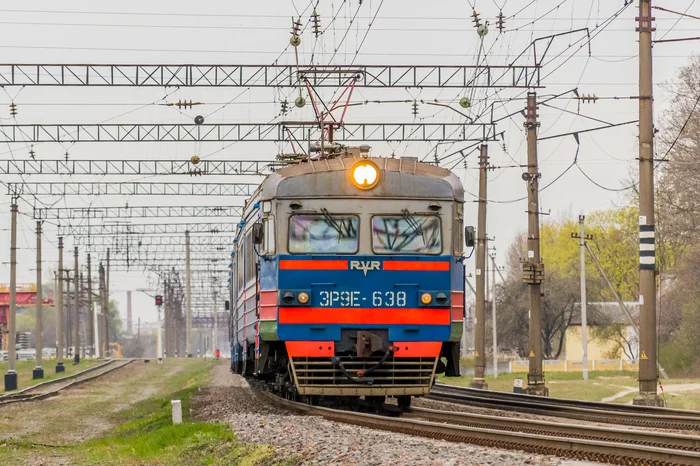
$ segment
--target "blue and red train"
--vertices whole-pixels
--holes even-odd
[[[436,373],[459,374],[459,343],[462,335],[465,306],[463,252],[465,242],[472,247],[471,229],[463,226],[464,192],[459,178],[448,170],[407,158],[370,158],[353,154],[290,165],[267,177],[247,204],[234,241],[230,290],[232,371],[266,382],[287,396],[315,401],[322,397],[363,397],[379,402],[388,396],[397,397],[400,405],[409,406],[411,397],[428,394]]]

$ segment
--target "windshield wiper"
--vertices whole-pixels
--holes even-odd
[[[411,213],[407,209],[403,209],[401,212],[404,218],[408,224],[413,230],[413,234],[420,235],[425,245],[425,240],[424,233],[420,224]]]
[[[343,238],[344,234],[341,227],[332,216],[328,210],[329,209],[323,208],[322,207],[321,211],[325,219],[327,224],[337,231],[339,238]]]

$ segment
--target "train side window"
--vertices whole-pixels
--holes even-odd
[[[255,265],[257,261],[257,256],[254,248],[252,231],[250,229],[245,236],[245,282],[247,283],[255,278]]]
[[[464,240],[463,237],[464,228],[463,230],[463,204],[457,203],[455,206],[456,215],[453,224],[453,234],[452,241],[454,253],[455,256],[461,256],[463,253]]]
[[[274,217],[270,216],[263,219],[263,229],[264,233],[263,246],[263,250],[264,254],[269,255],[273,255],[275,252],[275,224]]]
[[[237,273],[237,292],[241,293],[243,289],[244,279],[244,262],[245,260],[243,252],[243,245],[242,241],[244,237],[241,236],[238,243],[236,258],[237,260],[236,266]]]

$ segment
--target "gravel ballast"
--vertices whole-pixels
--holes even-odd
[[[298,415],[267,404],[255,395],[244,378],[229,372],[227,363],[216,366],[213,379],[209,386],[198,394],[193,401],[193,414],[196,419],[229,424],[240,440],[246,442],[272,445],[275,449],[277,458],[281,460],[295,456],[303,465],[462,465],[518,465],[579,466],[597,464],[526,453],[437,440],[390,432],[382,431],[325,420],[319,417]]]

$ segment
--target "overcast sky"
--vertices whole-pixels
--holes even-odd
[[[538,41],[537,56],[543,64],[540,99],[579,88],[579,93],[621,98],[579,106],[568,93],[540,108],[540,138],[603,125],[582,115],[612,123],[637,120],[637,101],[627,97],[637,95],[638,45],[635,30],[638,1],[624,10],[624,0],[554,0],[390,1],[324,0],[317,6],[324,32],[317,40],[307,26],[299,49],[301,63],[331,64],[427,64],[508,65],[524,52],[517,64],[532,64],[535,58],[529,44],[537,38],[584,28],[589,30],[556,37],[542,59],[546,41]],[[63,0],[3,4],[0,13],[4,39],[1,63],[204,64],[294,64],[294,50],[288,46],[291,17],[301,16],[305,26],[313,9],[307,0],[269,0],[262,2],[201,1],[195,4],[179,0],[102,2]],[[15,124],[8,111],[11,100],[18,105],[17,123],[190,123],[195,115],[205,115],[207,123],[271,122],[280,111],[280,99],[296,97],[294,89],[198,88],[6,88],[0,91],[1,124]],[[480,115],[494,103],[496,119],[523,109],[524,89],[396,89],[356,89],[353,102],[419,100],[418,116],[411,115],[411,103],[382,103],[351,107],[346,116],[347,122],[463,122],[461,113],[423,103],[436,101],[458,108],[459,97],[469,96],[474,104],[467,112],[487,123],[491,115]],[[525,186],[518,166],[526,161],[522,115],[517,114],[498,123],[498,131],[504,131],[503,143],[490,143],[491,163],[503,168],[490,173],[488,232],[495,240],[500,262],[514,235],[526,228]],[[155,159],[187,161],[193,154],[214,160],[269,159],[291,147],[269,143],[104,143],[94,144],[38,144],[33,147],[37,159],[54,160],[68,156],[75,159]],[[558,180],[541,192],[541,208],[558,220],[626,203],[626,195],[597,187],[574,167],[557,179],[571,164],[577,151],[576,141],[570,136],[543,141],[538,144],[542,187]],[[633,124],[581,135],[577,162],[593,181],[609,189],[621,188],[637,170],[637,126]],[[19,210],[31,217],[33,205],[57,203],[55,207],[138,205],[232,205],[243,201],[235,198],[75,196],[63,198],[23,198]],[[698,49],[695,41],[655,45],[655,112],[657,128],[663,129],[663,117],[677,72]],[[30,217],[20,216],[18,282],[35,281],[35,223]],[[477,157],[471,152],[464,162],[452,155],[445,163],[463,179],[467,193],[467,221],[476,225]],[[699,22],[656,10],[656,39],[697,36]],[[411,156],[433,159],[436,149],[435,143],[373,143],[373,156]],[[0,195],[0,282],[9,282],[9,199],[4,189]],[[138,273],[113,273],[111,289],[125,314],[125,291],[148,287],[148,277]],[[141,181],[260,182],[257,177],[172,177],[146,178]],[[44,268],[56,267],[56,226],[45,223]],[[153,300],[140,293],[134,293],[135,319],[155,320]],[[0,146],[0,159],[28,160],[31,146],[22,143]],[[700,17],[700,5],[693,0],[675,0],[667,6]],[[471,21],[472,5],[490,28],[482,43]],[[159,104],[191,99],[207,104],[192,110],[181,110]],[[98,181],[91,176],[34,177],[25,181]],[[437,144],[439,159],[470,144]],[[309,106],[286,115],[289,120],[313,119]],[[506,19],[506,31],[500,34],[495,25],[500,6]],[[66,260],[72,260],[72,238],[66,238]],[[328,102],[334,95],[333,89],[322,89],[319,93]],[[132,176],[101,180],[137,181]],[[609,18],[623,10],[613,22]]]

